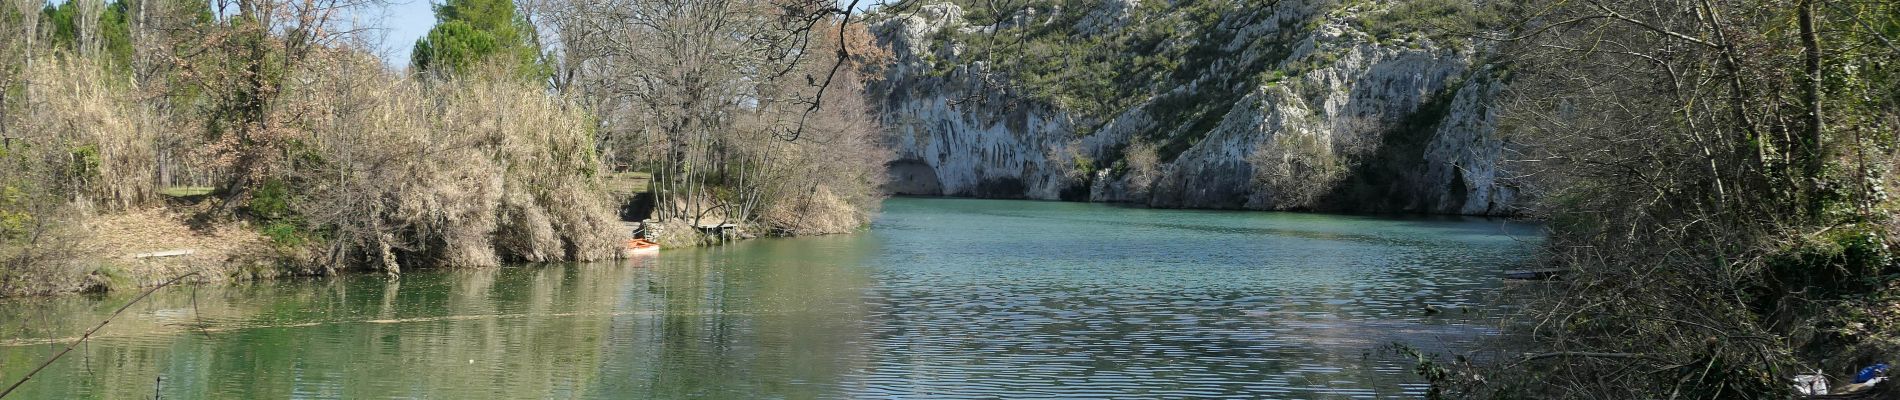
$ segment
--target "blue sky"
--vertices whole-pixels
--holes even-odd
[[[382,36],[379,51],[389,66],[400,69],[408,66],[415,41],[425,35],[433,26],[435,21],[432,9],[432,0],[392,0],[380,13],[380,25]],[[870,7],[877,0],[861,0],[859,6],[860,13]],[[840,7],[850,4],[850,0],[837,0]]]
[[[414,43],[425,34],[435,23],[432,7],[434,0],[389,0],[387,5],[378,10],[368,10],[358,23],[377,28],[376,34],[372,34],[371,40],[378,47],[377,51],[389,66],[400,69],[408,66]],[[869,8],[876,0],[862,0],[858,11]],[[840,6],[849,4],[850,0],[837,0]],[[69,0],[49,0],[53,4],[60,4]]]
[[[390,0],[385,7],[373,10],[365,10],[363,17],[355,22],[360,27],[376,28],[369,39],[378,47],[377,51],[391,67],[400,69],[408,66],[414,43],[431,29],[435,22],[432,7],[432,0]],[[49,4],[58,5],[70,0],[49,0]]]
[[[407,68],[410,56],[415,41],[425,35],[435,22],[430,0],[392,0],[381,14],[382,37],[379,52],[390,66],[397,68]]]

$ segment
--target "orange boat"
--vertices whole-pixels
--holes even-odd
[[[657,254],[660,249],[660,245],[646,239],[631,239],[626,242],[622,252],[629,255],[636,255]]]

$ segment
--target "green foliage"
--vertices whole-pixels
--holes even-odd
[[[487,32],[495,32],[497,36],[512,40],[517,39],[517,28],[522,27],[522,22],[517,17],[515,3],[511,0],[449,0],[435,8],[436,17],[442,22],[457,21],[466,23],[473,28]]]
[[[20,183],[7,183],[0,186],[0,243],[18,239],[28,234],[28,229],[33,225],[35,218],[32,214],[27,203],[31,199]]]
[[[78,36],[78,28],[75,20],[77,11],[76,1],[68,1],[58,5],[48,3],[42,11],[43,23],[51,26],[52,38],[57,45],[69,48],[74,47]]]
[[[994,15],[987,4],[963,4],[968,24],[982,26],[1001,23],[1006,27],[994,33],[964,33],[948,29],[933,34],[939,44],[957,43],[965,46],[959,60],[937,63],[937,75],[946,75],[954,67],[982,61],[1006,75],[1021,91],[1014,94],[1064,109],[1077,117],[1077,135],[1089,135],[1115,115],[1147,99],[1159,97],[1150,111],[1159,125],[1141,137],[1157,144],[1161,160],[1170,161],[1203,138],[1241,96],[1268,77],[1262,69],[1287,56],[1291,50],[1281,37],[1259,37],[1235,50],[1225,49],[1235,38],[1235,30],[1221,27],[1249,24],[1271,16],[1270,2],[1255,0],[1230,1],[1190,0],[1175,2],[1142,2],[1130,11],[1122,27],[1095,32],[1080,31],[1078,26],[1087,13],[1068,10],[1090,10],[1100,6],[1098,1],[1062,0],[1034,5],[1040,17],[1054,8],[1065,10],[1052,19],[1016,26],[1013,15]],[[1216,74],[1210,70],[1217,64],[1239,69]],[[1166,93],[1162,91],[1187,86],[1197,88],[1190,92]],[[1238,54],[1253,54],[1255,59],[1236,59]]]
[[[126,271],[127,266],[114,262],[103,262],[90,273],[100,279],[100,285],[86,289],[87,291],[106,292],[118,292],[138,288],[138,281],[132,274]]]
[[[272,179],[267,181],[252,192],[251,197],[246,204],[248,211],[255,216],[266,221],[285,219],[293,216],[291,206],[294,200],[283,180]]]
[[[525,78],[541,79],[551,75],[551,69],[540,61],[539,50],[533,43],[534,30],[524,19],[517,16],[513,0],[451,0],[435,8],[438,24],[416,43],[412,55],[412,62],[417,72],[433,72],[454,75],[468,74],[471,69],[487,63],[496,63],[509,67]]]
[[[464,21],[447,21],[439,24],[428,32],[427,36],[417,42],[413,54],[413,61],[419,70],[446,70],[461,73],[465,72],[475,63],[493,54],[501,47],[493,33],[477,29]]]
[[[73,161],[68,172],[72,178],[84,181],[98,178],[100,174],[100,158],[98,146],[94,144],[86,144],[74,148],[69,154]]]
[[[114,0],[103,7],[97,21],[98,37],[94,38],[110,68],[123,71],[129,67],[132,54],[132,46],[130,36],[128,6],[126,0]],[[78,4],[83,1],[104,1],[102,0],[68,0],[57,5],[49,4],[42,9],[42,23],[49,25],[51,29],[51,39],[56,47],[83,54],[91,49],[80,49],[79,15]]]
[[[1771,321],[1788,321],[1805,318],[1813,319],[1797,323],[1812,327],[1794,330],[1791,343],[1800,356],[1816,359],[1844,359],[1852,364],[1867,360],[1853,360],[1855,351],[1845,350],[1897,339],[1891,329],[1865,329],[1861,327],[1891,324],[1891,320],[1884,320],[1874,311],[1900,305],[1890,284],[1900,281],[1900,266],[1895,263],[1892,240],[1886,230],[1877,224],[1853,224],[1837,226],[1821,233],[1797,238],[1767,257],[1765,275],[1751,291],[1750,309]]]
[[[1375,42],[1414,37],[1452,43],[1459,43],[1477,33],[1507,28],[1510,15],[1515,15],[1515,2],[1476,2],[1469,0],[1409,0],[1392,2],[1384,12],[1369,13],[1357,21],[1361,30],[1373,36]]]
[[[309,242],[312,236],[306,228],[302,218],[295,211],[294,204],[302,200],[290,192],[289,185],[280,179],[270,179],[253,191],[249,200],[246,204],[246,209],[263,224],[260,233],[281,249],[293,249],[298,248]]]
[[[1847,295],[1872,292],[1900,272],[1900,266],[1896,266],[1884,231],[1881,227],[1869,224],[1841,225],[1817,235],[1800,238],[1768,259],[1769,277],[1762,292],[1767,298],[1798,290],[1813,300],[1838,300]]]
[[[262,230],[262,234],[271,241],[271,243],[282,248],[295,248],[303,246],[308,240],[300,225],[289,221],[276,221],[268,224]]]
[[[1074,162],[1073,169],[1083,176],[1091,176],[1096,170],[1095,160],[1085,155],[1078,154],[1074,157],[1073,164]]]

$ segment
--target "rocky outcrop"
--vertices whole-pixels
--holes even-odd
[[[1073,130],[1062,113],[1040,104],[1025,103],[988,90],[1000,76],[989,73],[982,62],[956,66],[947,74],[934,73],[940,66],[930,61],[940,56],[952,59],[961,50],[958,44],[932,49],[930,35],[946,29],[980,29],[963,25],[961,8],[950,4],[933,4],[878,25],[880,36],[898,61],[883,84],[877,85],[871,98],[882,99],[882,120],[892,132],[889,141],[899,154],[893,163],[891,188],[895,193],[1000,198],[1056,198],[1060,190],[1070,185],[1044,155],[1048,149],[1060,148]]]
[[[884,81],[870,86],[897,155],[891,188],[901,194],[1128,202],[1160,207],[1247,209],[1290,209],[1502,215],[1514,213],[1518,192],[1500,166],[1508,144],[1498,134],[1492,104],[1502,85],[1491,67],[1481,64],[1482,51],[1469,45],[1442,44],[1416,35],[1381,39],[1355,28],[1358,16],[1377,11],[1325,1],[1286,1],[1225,16],[1209,29],[1224,29],[1225,42],[1200,44],[1221,54],[1193,78],[1106,116],[1081,115],[1017,91],[1008,70],[965,59],[966,45],[945,38],[993,32],[996,26],[969,26],[958,6],[948,3],[926,5],[913,12],[881,17],[872,30],[897,58]],[[1106,0],[1095,10],[1077,10],[1074,33],[1092,35],[1145,23],[1129,19],[1135,1]],[[1160,148],[1154,165],[1131,161],[1130,148]],[[1060,19],[1017,18],[1020,23],[1054,23]]]

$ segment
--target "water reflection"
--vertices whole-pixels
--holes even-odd
[[[1419,393],[1421,385],[1399,361],[1369,356],[1379,346],[1402,340],[1434,350],[1457,349],[1493,332],[1488,314],[1499,267],[1521,260],[1539,228],[1484,220],[1405,220],[1288,214],[1140,210],[1065,203],[896,199],[872,232],[857,235],[745,242],[720,248],[663,252],[662,257],[603,264],[542,266],[274,282],[165,289],[26,387],[21,398],[539,398],[939,398],[1052,396],[1091,397],[1377,397]],[[65,298],[0,300],[0,381],[9,382],[131,296]],[[1416,309],[1424,303],[1473,312],[1423,316]]]
[[[698,397],[811,397],[835,385],[844,373],[853,369],[851,328],[860,318],[857,300],[864,277],[844,269],[812,270],[825,239],[806,244],[768,243],[609,264],[566,265],[406,274],[398,280],[372,276],[167,289],[137,306],[90,343],[37,377],[17,395],[26,398],[229,398],[551,398]],[[8,383],[86,328],[130,296],[106,299],[78,297],[12,300],[0,305],[0,369]],[[832,251],[822,260],[849,261],[854,251]]]

